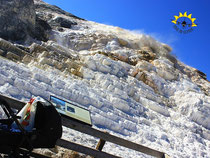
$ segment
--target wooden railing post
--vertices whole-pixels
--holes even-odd
[[[101,151],[102,151],[102,150],[104,146],[106,141],[102,139],[100,139],[96,147],[96,150]],[[93,157],[91,158],[95,158],[97,157]]]
[[[102,139],[100,139],[96,147],[97,150],[102,151],[102,150],[104,146],[106,141]]]

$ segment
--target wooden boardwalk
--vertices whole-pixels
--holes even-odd
[[[168,158],[170,157],[166,154],[162,152],[144,146],[118,137],[102,131],[96,129],[89,126],[68,118],[62,116],[62,125],[67,127],[78,131],[89,135],[94,137],[101,138],[99,139],[105,142],[107,141],[133,150],[149,155],[159,158]],[[56,144],[61,147],[75,151],[98,158],[118,158],[120,157],[116,156],[101,151],[103,147],[104,144],[98,150],[78,144],[75,143],[68,140],[59,139]],[[1,96],[5,98],[12,108],[14,108],[20,110],[25,104],[25,103],[9,97],[1,95]]]

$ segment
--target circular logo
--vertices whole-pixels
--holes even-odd
[[[194,27],[198,27],[196,26],[198,25],[193,22],[197,19],[196,18],[192,18],[192,14],[187,15],[187,13],[186,11],[183,15],[180,11],[179,14],[179,16],[174,16],[175,18],[175,20],[170,21],[175,24],[174,27],[175,30],[180,33],[184,33],[185,34],[193,31]]]

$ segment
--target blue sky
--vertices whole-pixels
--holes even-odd
[[[208,80],[210,80],[210,0],[178,0],[174,1],[158,0],[90,0],[44,0],[45,2],[59,6],[60,8],[84,19],[101,23],[112,25],[131,30],[136,30],[148,34],[152,35],[156,39],[162,42],[169,44],[173,49],[172,53],[176,55],[178,59],[186,64],[196,68],[208,75],[207,76]],[[171,19],[174,19],[174,15],[179,15],[179,12],[183,13],[187,10],[187,14],[192,14],[192,18],[196,18],[195,23],[199,25],[191,32],[187,34],[181,34],[176,31],[173,27],[174,23],[171,23]]]

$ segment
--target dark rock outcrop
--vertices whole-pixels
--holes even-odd
[[[52,26],[57,26],[60,27],[58,26],[66,28],[71,28],[72,25],[77,25],[77,23],[69,20],[62,17],[58,17],[54,19],[50,21],[49,20],[49,24]]]
[[[84,20],[70,13],[66,12],[58,7],[53,5],[48,4],[42,1],[35,0],[35,9],[37,13],[37,18],[42,19],[42,20],[47,22],[52,28],[56,30],[63,31],[63,28],[71,28],[73,24],[74,25],[77,25],[77,22],[74,20],[77,19]],[[57,17],[56,18],[55,13],[64,15],[64,17]]]
[[[0,3],[0,37],[1,37],[7,40],[18,41],[26,40],[27,36],[31,36],[34,33],[35,25],[36,18],[35,7],[33,0],[1,0]]]
[[[41,41],[47,41],[48,39],[48,31],[52,30],[51,29],[51,26],[44,20],[40,18],[37,16],[36,19],[35,31],[32,36],[34,38]]]
[[[42,2],[37,3],[35,2],[36,11],[39,11],[37,12],[42,13],[43,11],[47,12],[51,12],[59,14],[61,14],[71,17],[81,20],[85,20],[72,14],[65,11],[58,7],[54,5],[52,5]]]

